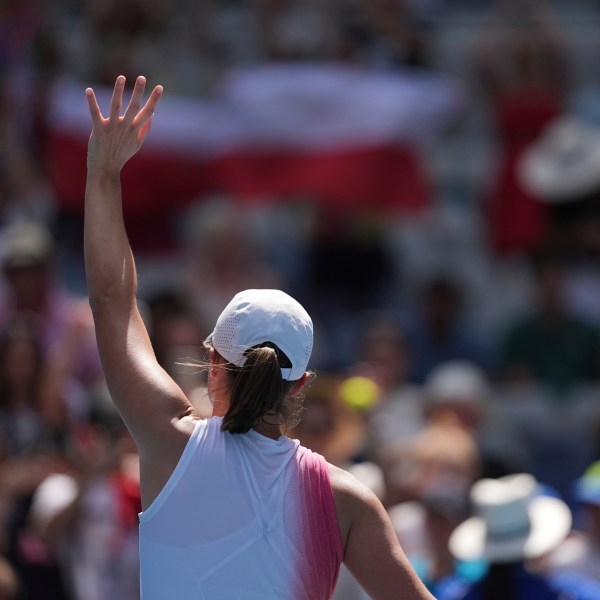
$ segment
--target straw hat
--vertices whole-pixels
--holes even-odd
[[[456,558],[466,561],[482,559],[495,563],[504,563],[539,557],[554,549],[562,542],[570,531],[572,520],[570,510],[564,502],[556,498],[538,495],[536,480],[529,474],[518,474],[496,479],[482,479],[474,485],[471,491],[471,498],[476,516],[469,518],[455,529],[449,540],[450,551]]]
[[[519,165],[518,174],[524,187],[545,202],[555,204],[573,201],[592,193],[600,189],[600,129],[572,116],[567,116],[556,120],[546,128],[541,137],[525,151]]]

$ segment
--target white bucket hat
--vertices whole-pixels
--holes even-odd
[[[471,498],[476,516],[469,518],[455,529],[449,540],[450,551],[458,559],[468,561],[483,559],[493,563],[503,563],[538,557],[556,548],[566,537],[571,527],[572,520],[570,511],[566,504],[557,498],[539,495],[537,481],[529,474],[518,474],[496,479],[482,479],[474,485],[471,491]]]
[[[600,128],[573,116],[558,118],[546,128],[540,138],[525,151],[519,163],[518,174],[524,187],[543,201],[554,204],[572,201],[600,189]]]
[[[283,379],[295,381],[301,378],[306,370],[313,346],[313,326],[311,318],[303,307],[293,298],[280,290],[268,289],[250,289],[238,293],[225,308],[217,320],[214,330],[206,339],[206,343],[210,343],[220,355],[236,366],[243,366],[246,361],[246,353],[250,348],[269,342],[273,344],[289,358],[292,368],[281,368]]]

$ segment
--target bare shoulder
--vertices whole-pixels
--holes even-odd
[[[332,488],[340,530],[345,545],[347,543],[348,537],[353,524],[365,511],[370,511],[383,509],[376,495],[353,475],[347,471],[332,464],[328,463],[330,480]]]
[[[362,503],[371,501],[375,496],[371,490],[357,479],[354,475],[343,469],[332,464],[328,463],[330,481],[335,496],[339,496],[340,500],[351,503]]]
[[[374,493],[351,474],[333,465],[329,465],[330,478],[340,530],[344,544],[344,562],[354,576],[373,600],[394,600],[401,597],[407,600],[434,600],[411,566],[399,543],[388,515],[383,505]]]

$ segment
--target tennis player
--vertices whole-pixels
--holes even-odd
[[[209,352],[208,385],[215,416],[201,420],[182,391],[157,362],[136,303],[136,269],[123,222],[120,177],[121,168],[142,146],[163,90],[157,85],[142,107],[146,79],[138,77],[128,106],[122,111],[125,77],[116,79],[108,117],[102,115],[92,88],[85,91],[94,128],[89,141],[85,213],[85,262],[90,301],[93,310],[97,340],[111,396],[140,450],[142,509],[140,516],[141,587],[143,600],[259,600],[317,600],[331,598],[342,560],[373,599],[433,599],[408,563],[382,504],[364,485],[282,433],[295,412],[294,404],[309,376],[306,370],[312,347],[312,321],[300,303],[278,290],[246,290],[236,295],[222,313],[206,343]]]

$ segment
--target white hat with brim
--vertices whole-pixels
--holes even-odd
[[[471,498],[477,515],[468,519],[456,528],[450,537],[449,546],[451,552],[458,560],[471,561],[483,559],[492,563],[504,563],[540,557],[554,549],[565,539],[571,529],[572,519],[570,510],[564,502],[557,498],[537,495],[537,483],[531,475],[519,474],[497,479],[485,479],[478,482],[472,487]]]
[[[546,128],[538,140],[531,145],[523,154],[518,167],[518,176],[525,189],[546,203],[553,204],[567,203],[586,196],[600,189],[600,128],[589,124],[574,116],[568,116],[557,119]]]
[[[266,343],[272,343],[288,358],[291,364],[289,368],[280,368],[284,380],[298,380],[303,376],[309,361],[313,344],[313,323],[305,309],[292,297],[280,290],[268,289],[249,289],[237,293],[220,315],[213,331],[206,339],[206,343],[210,343],[220,355],[236,366],[245,366],[247,350]]]

